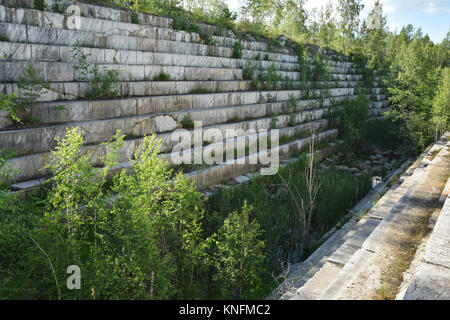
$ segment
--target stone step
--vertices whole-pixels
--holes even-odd
[[[412,276],[411,282],[402,298],[404,300],[449,300],[450,298],[450,240],[450,199],[449,195],[450,185],[450,178],[449,178],[440,199],[440,203],[443,199],[444,202],[426,246],[424,254],[418,263],[417,268]]]
[[[379,116],[383,115],[384,113],[390,110],[390,108],[388,107],[386,108],[378,109],[374,108],[373,107],[370,111],[372,115]]]
[[[288,292],[283,295],[285,299],[304,300],[318,299],[339,274],[352,255],[360,248],[362,243],[380,222],[382,217],[380,210],[385,214],[392,208],[394,202],[386,200],[391,198],[401,196],[401,191],[398,190],[398,184],[405,183],[404,181],[410,173],[403,174],[397,181],[391,189],[387,190],[394,179],[410,164],[410,159],[402,164],[399,168],[392,172],[387,180],[377,186],[350,211],[350,220],[341,228],[334,233],[313,255],[320,255],[321,260],[315,261],[307,279],[299,282]],[[379,195],[385,193],[378,202],[373,207],[372,203],[376,200]],[[371,214],[376,211],[378,212],[375,216]]]
[[[172,80],[186,80],[190,81],[201,80],[242,80],[243,76],[243,69],[218,68],[196,67],[165,66],[151,65],[129,65],[107,64],[98,64],[100,74],[105,74],[105,69],[118,71],[118,81],[150,81],[162,73],[168,74]],[[62,82],[87,81],[83,75],[84,70],[75,70],[74,64],[62,62],[33,62],[32,66],[37,72],[37,76],[47,82]],[[30,62],[28,61],[3,61],[0,65],[0,82],[17,82]],[[299,81],[300,75],[298,72],[285,72],[281,71],[276,73],[283,77],[289,77]]]
[[[265,156],[265,152],[258,152],[258,153],[236,159],[234,162],[221,164],[197,171],[185,174],[190,178],[191,178],[200,189],[216,185],[227,179],[233,178],[250,172],[262,166],[256,159],[262,156]],[[270,152],[278,153],[280,159],[288,159],[292,154],[297,154],[305,150],[308,146],[311,137],[298,139],[271,149]],[[316,144],[317,143],[337,137],[337,129],[333,129],[318,133],[315,137]],[[275,163],[275,167],[277,168],[279,164]],[[253,162],[257,162],[257,164],[252,164]]]
[[[7,165],[11,170],[14,181],[24,181],[48,175],[50,173],[43,169],[50,159],[50,152],[42,152],[14,158],[7,161]],[[272,117],[251,120],[213,125],[204,127],[203,130],[216,129],[222,133],[222,137],[226,135],[227,130],[233,130],[240,134],[244,134],[249,130],[270,130],[272,127],[271,123]],[[285,135],[292,136],[311,128],[321,130],[327,127],[328,123],[326,119],[312,121],[304,123],[300,123],[292,127],[281,127],[281,123],[286,123],[286,116],[277,116],[280,130],[280,137]],[[124,146],[119,153],[120,155],[119,161],[126,161],[133,156],[135,150],[142,144],[143,138],[139,137],[125,140]],[[100,165],[99,161],[105,152],[105,146],[100,144],[89,145],[85,145],[82,150],[84,152],[91,152],[95,165]],[[166,153],[171,151],[178,141],[172,141],[172,132],[157,134],[157,138],[162,139],[161,152]],[[208,142],[216,142],[214,135],[213,137],[205,137],[204,140]],[[192,137],[193,131],[190,131]]]
[[[117,8],[76,1],[63,1],[64,4],[74,4],[79,7],[80,11],[86,16],[95,17],[98,19],[104,19],[114,21],[127,22],[131,22],[131,10],[126,10],[121,8]],[[139,16],[142,23],[147,25],[167,28],[171,27],[173,19],[168,17],[158,16],[140,13]],[[13,8],[17,7],[33,9],[34,7],[34,0],[0,0],[0,4]],[[56,1],[50,0],[44,0],[47,6],[47,10],[51,10],[52,5]]]
[[[102,35],[92,32],[76,30],[56,29],[0,22],[0,34],[7,37],[12,42],[23,42],[41,44],[46,44],[89,47],[139,51],[194,55],[201,56],[211,56],[231,58],[233,53],[233,49],[228,47],[223,47],[187,42],[181,42],[166,40],[149,39],[140,37],[113,35]],[[282,62],[296,63],[298,59],[296,56],[261,51],[243,50],[242,55],[242,59],[253,59],[259,53],[268,56],[268,60]]]
[[[118,97],[130,97],[170,95],[202,94],[250,91],[255,91],[252,81],[248,80],[216,81],[210,81],[135,81],[117,82],[116,88]],[[60,105],[62,100],[66,101],[83,99],[87,99],[86,93],[89,92],[90,86],[88,82],[60,82],[56,83],[49,83],[49,89],[42,91],[40,96],[35,100],[38,102],[49,102],[58,101]],[[314,93],[313,89],[327,89],[354,88],[358,85],[358,81],[329,81],[325,82],[317,81],[308,81],[304,83],[300,81],[293,81],[289,84],[282,81],[275,82],[275,91],[284,90],[302,90],[307,98],[309,92]],[[0,83],[0,91],[4,94],[9,94],[19,89],[16,83]],[[264,92],[267,90],[259,90]]]
[[[34,128],[0,131],[0,146],[3,148],[10,148],[15,149],[18,155],[23,155],[47,151],[54,147],[54,138],[64,136],[66,127],[80,127],[84,133],[86,142],[91,143],[105,141],[112,137],[119,128],[124,134],[132,136],[143,136],[147,134],[166,132],[182,127],[183,120],[187,117],[195,121],[202,121],[203,126],[205,126],[244,119],[250,119],[263,117],[272,114],[280,114],[285,110],[276,110],[278,106],[267,108],[261,108],[261,104],[252,104],[254,105],[236,106],[224,108],[210,108],[158,113],[144,114],[126,117],[84,121]],[[300,112],[296,115],[301,118],[312,117],[322,117],[328,108],[318,109]]]
[[[116,70],[118,73],[118,81],[149,81],[163,73],[168,74],[171,80],[186,81],[195,81],[216,80],[220,81],[233,80],[243,80],[243,69],[198,67],[171,66],[159,65],[141,65],[97,64],[100,74],[104,74],[106,70]],[[76,70],[74,63],[58,62],[33,62],[33,67],[37,72],[37,76],[47,82],[62,82],[87,81],[84,70]],[[17,82],[23,74],[23,70],[29,65],[30,61],[3,61],[0,65],[0,82]],[[283,79],[297,81],[301,80],[301,73],[296,71],[275,71],[275,74]],[[361,75],[345,74],[335,74],[331,73],[329,77],[333,80],[345,80],[349,81],[361,79]],[[254,76],[263,75],[265,70],[254,70]]]
[[[386,94],[372,94],[371,97],[372,100],[375,101],[384,101],[388,99],[388,95]]]
[[[436,296],[436,291],[438,292],[442,290],[434,290],[428,285],[430,277],[426,276],[422,279],[416,282],[416,280],[424,276],[417,272],[422,268],[421,266],[424,262],[423,258],[429,249],[434,250],[435,247],[439,247],[441,244],[433,243],[429,245],[429,241],[438,220],[441,212],[445,212],[444,206],[450,190],[450,176],[447,180],[445,187],[433,212],[428,221],[427,227],[423,237],[418,245],[412,261],[408,269],[403,272],[403,280],[396,295],[395,300],[404,300],[406,293],[411,286],[409,294],[419,288],[420,288],[417,292],[434,291],[435,297],[440,295],[439,292]],[[417,284],[425,280],[426,284],[421,288],[420,284]],[[417,297],[413,297],[409,296],[408,300],[419,298]],[[446,251],[441,251],[441,255],[449,255],[444,252]],[[426,298],[422,296],[422,300],[431,299],[431,297]],[[434,283],[432,287],[438,288]],[[440,236],[437,238],[446,239]],[[446,243],[447,248],[450,243]],[[414,276],[418,273],[418,277]],[[429,296],[429,293],[424,294]],[[447,283],[447,289],[449,286]]]
[[[147,114],[154,114],[210,108],[226,108],[257,104],[262,108],[279,113],[288,111],[287,105],[290,98],[294,97],[298,108],[329,106],[341,102],[347,98],[355,98],[353,88],[336,88],[334,89],[316,89],[305,92],[297,90],[263,91],[259,92],[255,91],[220,93],[196,94],[162,96],[134,97],[130,98],[99,100],[79,100],[63,102],[37,103],[20,111],[19,115],[24,119],[28,118],[35,119],[39,126],[45,124],[64,123],[76,121],[82,121],[106,119],[118,117],[126,117]]]
[[[146,65],[192,67],[217,68],[225,69],[229,68],[234,69],[242,69],[248,60],[206,56],[176,54],[127,50],[108,49],[84,47],[78,47],[82,53],[86,55],[86,62],[93,64],[97,64],[138,65],[136,66]],[[58,62],[64,62],[75,63],[71,51],[73,47],[62,45],[46,45],[30,43],[10,42],[1,41],[0,44],[1,49],[0,54],[8,61],[16,60],[21,61]],[[266,70],[272,67],[279,71],[299,71],[299,63],[294,63],[259,60],[252,60],[252,66],[257,70],[261,69]],[[328,65],[328,73],[356,74],[354,68]]]
[[[364,241],[361,246],[351,257],[346,263],[340,272],[321,295],[319,299],[348,299],[349,292],[358,292],[363,287],[370,292],[378,288],[379,284],[372,284],[368,287],[371,275],[377,276],[377,269],[376,258],[379,253],[386,259],[389,258],[387,254],[380,251],[385,250],[384,241],[387,241],[388,233],[393,232],[400,235],[400,220],[405,218],[412,221],[410,216],[408,218],[411,198],[429,177],[430,169],[436,161],[425,158],[420,163],[409,178],[404,183],[397,188],[401,196],[397,199],[387,199],[392,203],[384,205],[392,207],[386,215],[382,210],[375,210],[368,213],[372,217],[383,217],[383,219]],[[368,283],[364,284],[359,282],[362,276],[365,278],[369,277]],[[360,294],[362,298],[371,294],[362,291]],[[441,153],[444,158],[447,150],[441,147]],[[358,283],[353,282],[358,278]]]
[[[389,106],[389,100],[384,100],[382,101],[377,101],[373,102],[373,107],[376,109],[381,109],[385,108]]]
[[[242,59],[227,58],[212,56],[204,56],[140,51],[84,47],[78,47],[86,56],[87,62],[93,64],[115,64],[158,65],[204,67],[229,68],[240,68],[245,64],[246,60]],[[68,62],[72,61],[71,56],[72,47],[64,45],[47,45],[32,43],[4,42],[0,42],[1,49],[0,53],[8,59],[36,61],[63,62]],[[277,70],[293,71],[299,69],[298,63],[282,62],[259,60],[253,60],[252,63],[256,68],[262,68],[267,69],[273,64]],[[350,68],[335,66],[336,70],[348,71]]]
[[[0,34],[8,38],[10,42],[17,43],[23,42],[33,44],[48,44],[62,46],[75,46],[88,47],[100,49],[109,49],[178,54],[197,56],[208,56],[226,58],[232,58],[232,48],[215,46],[193,43],[151,39],[139,37],[112,35],[100,35],[94,32],[74,30],[48,28],[0,22]],[[271,62],[290,63],[292,64],[297,63],[297,56],[287,55],[261,51],[243,50],[242,56],[242,60],[253,60],[260,53]],[[325,60],[339,70],[346,70],[350,67],[333,63],[332,60]]]
[[[99,20],[106,20],[116,22],[106,30],[114,29],[118,23],[126,23],[127,28],[123,29],[140,30],[146,26],[153,26],[157,30],[161,30],[159,33],[165,34],[178,32],[178,36],[173,37],[178,41],[184,38],[193,38],[197,40],[199,36],[197,33],[181,31],[175,31],[171,28],[172,18],[161,17],[140,13],[139,15],[141,23],[137,24],[130,24],[131,20],[130,10],[121,9],[117,10],[112,8],[77,2],[64,1],[68,4],[74,4],[80,8],[80,11],[84,13],[85,17],[81,16],[77,13],[73,14],[73,11],[69,10],[71,18],[77,20],[85,20],[89,18],[94,18],[97,23],[90,23],[96,25]],[[258,51],[270,51],[270,45],[266,42],[241,40],[244,49]],[[213,41],[222,45],[232,47],[237,40],[235,36],[230,37],[218,36],[212,35]],[[352,62],[330,60],[329,64],[336,66],[343,66],[347,67],[354,66]],[[18,7],[17,0],[1,0],[0,4],[14,8]],[[29,0],[20,0],[19,7],[33,9],[33,1]],[[45,25],[45,21],[49,20],[48,15],[55,16],[56,14],[52,12],[42,12],[38,11],[33,15],[45,15],[45,19],[40,19]],[[200,24],[202,29],[214,32],[218,30],[215,26]],[[289,55],[290,50],[284,48],[276,50]],[[46,0],[47,4],[49,9],[54,1]],[[39,19],[35,17],[28,19],[32,22]],[[64,21],[59,18],[59,25],[63,25]],[[159,23],[155,24],[155,21],[160,23],[163,19],[165,21],[163,24]],[[24,15],[19,15],[22,21]],[[71,24],[76,26],[76,22]]]
[[[241,158],[235,158],[235,161],[231,160],[217,165],[212,164],[210,167],[197,171],[186,173],[187,176],[194,180],[199,187],[203,188],[217,184],[227,179],[242,175],[261,167],[262,163],[249,159],[256,159],[261,156],[261,151],[253,154],[247,155]],[[272,148],[270,152],[279,152],[279,158],[283,159],[294,153],[300,152],[307,144],[310,138],[295,139],[288,143]],[[42,184],[48,178],[36,178],[38,179],[29,180],[15,183],[11,186],[12,190],[24,190],[33,188]],[[141,144],[137,144],[133,150],[128,160],[122,162],[115,168],[111,170],[110,175],[116,174],[130,166],[130,161],[135,151],[139,148]],[[333,138],[337,136],[337,130],[333,129],[317,133],[315,138],[317,142]],[[172,154],[163,153],[158,156],[165,158],[171,165],[171,158]],[[104,147],[100,154],[104,154]],[[231,149],[234,144],[227,147]],[[208,147],[202,147],[203,150]]]

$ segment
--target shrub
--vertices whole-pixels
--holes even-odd
[[[244,66],[243,72],[243,76],[244,80],[253,80],[254,78],[255,68],[252,64],[250,60],[247,60]]]
[[[214,280],[219,283],[218,287],[221,288],[221,296],[226,298],[245,299],[254,299],[261,296],[262,281],[260,277],[264,258],[264,243],[261,239],[262,233],[258,222],[250,217],[251,212],[253,208],[245,202],[242,208],[242,212],[234,211],[226,218],[223,224],[219,229],[215,243],[217,249],[215,257],[215,266],[217,271],[215,275]]]
[[[118,95],[117,89],[117,85],[119,73],[117,70],[111,70],[103,66],[103,73],[100,72],[98,65],[91,65],[88,61],[89,54],[85,54],[80,47],[73,47],[71,50],[71,56],[77,63],[72,67],[79,72],[82,80],[89,82],[89,88],[86,93],[86,97],[91,100],[114,97]]]
[[[58,0],[54,2],[51,7],[54,13],[64,14],[66,9],[66,6],[60,1]]]
[[[178,15],[174,17],[173,16],[172,28],[175,30],[183,30],[187,32],[194,32],[199,33],[201,29],[199,25],[196,23],[192,21],[192,19],[182,15]]]
[[[190,116],[188,115],[184,116],[184,117],[181,122],[183,127],[183,128],[188,129],[193,129],[194,127],[194,123]]]
[[[168,74],[163,72],[153,78],[153,81],[169,81],[171,80],[171,76]]]
[[[368,118],[369,106],[369,101],[366,95],[360,93],[356,99],[346,100],[342,105],[342,109],[339,113],[339,134],[346,142],[340,145],[348,151],[353,151],[357,152],[364,147],[363,138],[363,128],[365,124],[365,120]]]
[[[296,203],[286,188],[280,187],[283,181],[289,181],[292,190],[298,190],[302,195],[306,195],[305,178],[306,155],[304,154],[296,161],[291,163],[285,168],[281,168],[276,176],[259,176],[251,179],[248,183],[237,186],[231,189],[220,189],[207,200],[206,211],[210,213],[205,217],[205,228],[207,233],[213,233],[223,222],[230,212],[240,210],[245,202],[253,207],[252,212],[262,231],[266,249],[265,252],[264,271],[261,276],[265,284],[272,284],[272,274],[278,274],[281,270],[280,262],[295,262],[309,252],[308,248],[302,248],[301,243],[302,238],[301,229]],[[319,178],[327,182],[321,184],[317,197],[311,223],[311,246],[341,219],[354,204],[371,189],[371,180],[369,176],[356,177],[348,173],[330,168],[324,171],[318,170]]]
[[[49,88],[49,84],[43,81],[37,74],[37,70],[33,68],[31,61],[24,70],[17,83],[19,96],[18,101],[23,107],[32,107],[41,94],[45,92]]]
[[[140,23],[139,14],[137,12],[133,11],[130,14],[131,22],[135,24],[139,24]]]
[[[238,41],[234,43],[233,48],[232,58],[239,59],[241,59],[243,54],[242,52],[243,50],[243,46],[241,41]]]
[[[119,73],[117,70],[113,70],[103,67],[103,73],[100,72],[98,66],[94,65],[92,69],[91,87],[86,96],[91,100],[116,97],[118,95],[117,86],[118,79]]]
[[[45,0],[34,0],[33,4],[33,8],[37,10],[44,11],[46,10],[47,6],[45,2]]]
[[[8,117],[14,121],[19,123],[22,121],[19,117],[16,112],[17,107],[18,107],[16,102],[18,98],[17,92],[12,92],[11,94],[5,95],[1,93],[0,94],[0,110],[7,112]]]

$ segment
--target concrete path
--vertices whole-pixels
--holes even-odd
[[[450,219],[449,215],[450,201],[445,201],[448,195],[449,185],[445,188],[450,172],[450,132],[448,132],[435,144],[426,150],[373,207],[359,221],[352,219],[333,235],[307,260],[296,267],[284,283],[268,298],[277,299],[402,299],[448,299],[450,290]],[[436,220],[437,222],[431,235],[430,234]]]

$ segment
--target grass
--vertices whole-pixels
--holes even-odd
[[[5,42],[10,42],[10,38],[8,36],[4,35],[0,35],[0,41]]]
[[[428,219],[422,219],[422,221],[418,222],[413,231],[411,236],[398,243],[397,244],[394,259],[388,264],[387,269],[382,273],[381,286],[377,293],[378,294],[377,298],[385,300],[394,300],[398,292],[403,280],[403,274],[409,267],[414,258],[417,249],[425,234],[428,221]]]
[[[198,94],[209,93],[213,93],[216,91],[212,89],[202,88],[195,88],[189,91],[190,94]]]
[[[171,76],[168,74],[163,72],[153,78],[153,81],[169,81],[171,80]]]
[[[302,130],[302,131],[298,133],[291,136],[285,135],[280,138],[279,143],[280,145],[288,143],[292,141],[310,136],[310,134],[308,130]]]
[[[254,214],[256,219],[264,231],[264,239],[267,250],[267,257],[265,263],[265,276],[264,280],[271,284],[267,289],[267,294],[276,287],[272,275],[281,273],[280,261],[291,262],[297,261],[301,258],[305,258],[319,246],[321,237],[333,227],[343,217],[347,214],[348,210],[370,190],[371,182],[369,177],[355,177],[348,173],[338,171],[332,168],[319,173],[326,182],[321,185],[317,202],[317,206],[313,214],[311,247],[307,248],[300,248],[301,237],[299,225],[300,221],[296,214],[295,203],[291,196],[282,186],[281,174],[287,180],[291,181],[300,192],[304,192],[304,155],[299,160],[291,163],[285,168],[280,168],[279,174],[272,176],[255,176],[248,183],[231,188],[219,190],[209,198],[206,207],[209,214],[205,217],[206,221],[205,226],[207,233],[215,228],[215,223],[220,224],[227,215],[240,206],[245,200],[255,207]]]
[[[194,127],[194,123],[192,119],[189,115],[186,115],[182,120],[181,122],[183,127],[183,128],[188,129],[193,129]]]
[[[240,122],[241,120],[241,118],[237,115],[235,115],[226,122],[229,123]]]

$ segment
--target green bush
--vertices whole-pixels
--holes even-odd
[[[18,89],[18,93],[19,97],[18,102],[24,107],[32,107],[42,93],[46,92],[47,89],[49,89],[49,84],[43,81],[38,75],[37,70],[33,68],[31,61],[24,70],[17,83]]]
[[[188,115],[186,115],[182,120],[181,122],[183,127],[183,128],[188,129],[193,129],[194,127],[194,122],[190,116]]]
[[[45,2],[45,0],[34,0],[33,4],[33,8],[37,10],[44,11],[46,10],[47,6]]]
[[[239,59],[243,58],[242,57],[243,46],[241,41],[238,41],[234,43],[233,48],[232,58]]]
[[[173,17],[172,28],[175,30],[183,30],[187,32],[194,32],[199,33],[201,29],[199,25],[192,20],[192,18],[189,18],[183,15],[181,15]]]
[[[350,99],[345,101],[342,105],[342,110],[338,112],[339,118],[339,134],[346,142],[340,146],[348,151],[353,151],[357,152],[363,148],[364,148],[363,137],[363,128],[369,115],[369,100],[365,94],[359,94],[356,99]]]
[[[85,54],[80,47],[75,46],[71,50],[71,58],[75,60],[76,64],[72,67],[79,72],[81,77],[81,80],[89,82],[89,88],[86,93],[86,97],[91,100],[116,97],[118,95],[117,86],[119,73],[117,70],[113,70],[103,67],[103,72],[100,72],[98,65],[91,65],[88,61],[89,54]]]
[[[305,173],[306,155],[285,168],[281,168],[278,174],[274,176],[259,176],[246,183],[231,189],[221,189],[207,200],[206,211],[210,213],[205,216],[205,229],[207,234],[214,233],[221,225],[230,212],[240,210],[246,200],[253,208],[252,212],[262,231],[266,249],[264,264],[265,268],[261,275],[263,282],[269,286],[264,287],[267,295],[273,288],[272,274],[278,274],[281,270],[280,262],[292,262],[309,253],[308,248],[301,248],[301,241],[302,237],[299,217],[295,213],[297,209],[295,201],[286,189],[280,186],[283,181],[280,176],[286,181],[290,181],[292,188],[303,194],[307,192],[305,186]],[[348,173],[331,168],[325,171],[318,171],[319,178],[327,182],[320,185],[311,225],[312,245],[341,219],[353,205],[371,189],[371,180],[369,176],[356,177]]]
[[[135,24],[139,24],[140,23],[139,14],[137,12],[133,11],[130,13],[131,21],[131,22]]]
[[[1,93],[0,94],[0,110],[7,112],[8,117],[14,121],[20,123],[21,121],[20,117],[17,114],[16,110],[18,106],[16,102],[18,98],[17,92],[12,92],[11,94],[5,95]]]
[[[119,73],[117,70],[113,70],[103,67],[103,73],[100,72],[98,66],[94,65],[92,68],[91,89],[86,93],[87,99],[93,100],[105,98],[112,98],[118,96],[117,85]]]
[[[262,280],[261,275],[264,259],[264,244],[259,224],[255,219],[250,217],[253,208],[245,202],[241,212],[235,211],[230,213],[218,231],[217,238],[215,244],[217,248],[215,255],[215,267],[217,271],[213,277],[220,289],[220,297],[224,298],[241,299],[256,299],[261,297]]]
[[[251,207],[244,206],[241,213],[235,212],[208,234],[203,226],[205,216],[203,195],[196,190],[194,183],[180,173],[174,174],[165,160],[158,155],[161,143],[155,136],[145,137],[141,148],[136,151],[129,170],[124,170],[110,180],[108,171],[117,166],[120,152],[124,144],[124,136],[117,132],[113,139],[105,144],[106,154],[100,159],[104,166],[100,168],[93,167],[91,153],[81,152],[84,144],[81,132],[76,128],[67,129],[65,137],[59,140],[47,167],[54,174],[41,193],[24,198],[0,190],[0,297],[8,299],[191,299],[221,297],[230,298],[258,297],[261,282],[259,276],[264,251],[258,224],[250,216]],[[81,271],[81,290],[69,290],[66,286],[68,265],[78,265]]]
[[[153,78],[153,81],[169,81],[171,80],[171,76],[168,74],[163,72]]]
[[[66,6],[62,4],[62,2],[57,0],[57,1],[54,2],[51,7],[54,13],[64,14],[66,9]]]

